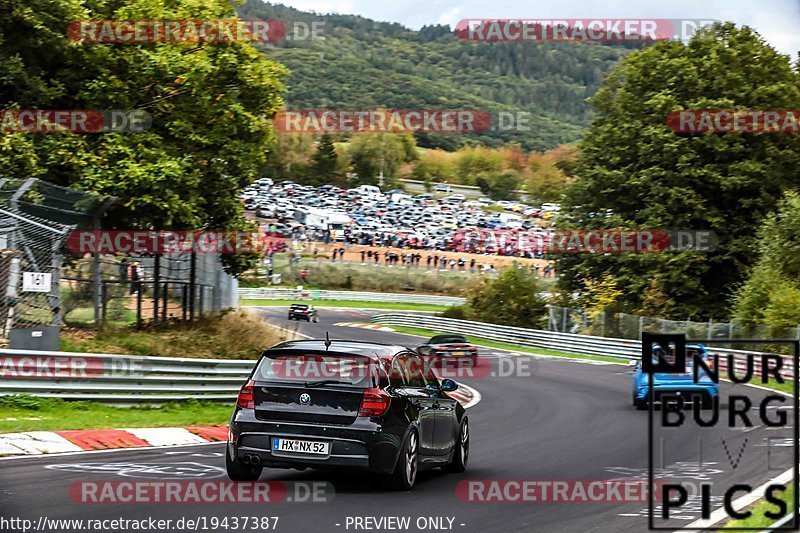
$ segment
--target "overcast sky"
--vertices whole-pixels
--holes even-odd
[[[452,28],[461,19],[501,18],[556,19],[626,18],[633,19],[705,19],[732,21],[740,25],[749,25],[758,31],[772,46],[796,59],[800,46],[800,0],[648,0],[629,1],[617,0],[493,0],[484,0],[283,0],[278,2],[301,10],[328,13],[356,14],[379,21],[397,22],[415,29],[427,24],[450,24]]]

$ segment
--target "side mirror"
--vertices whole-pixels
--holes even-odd
[[[458,389],[458,384],[451,379],[447,378],[441,382],[440,390],[444,392],[450,392],[454,391]]]
[[[632,359],[628,361],[627,365],[630,367],[636,367],[639,365],[639,361],[635,359]]]

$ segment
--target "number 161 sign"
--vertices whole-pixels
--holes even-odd
[[[23,285],[22,292],[38,292],[47,293],[51,291],[52,277],[52,273],[23,272]]]

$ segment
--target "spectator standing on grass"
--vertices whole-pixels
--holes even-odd
[[[538,277],[540,268],[540,266],[537,262],[533,267],[535,275]]]
[[[340,246],[339,251],[341,262],[344,262],[345,248]]]
[[[473,272],[475,271],[475,266],[476,262],[475,258],[472,258],[470,261],[470,271]]]
[[[332,259],[331,257],[332,262],[335,262],[337,257],[338,251],[335,247],[332,251]]]
[[[464,271],[464,267],[466,263],[466,260],[463,258],[459,258],[458,262],[459,270],[460,271]]]
[[[426,262],[426,266],[428,270],[430,269],[431,261],[432,261],[432,257],[429,255],[427,255]]]
[[[363,248],[360,252],[361,258],[361,264],[365,264],[366,251]]]
[[[545,278],[549,278],[550,276],[551,269],[551,265],[548,263],[544,268],[543,272]]]
[[[307,269],[305,268],[303,268],[300,273],[300,275],[301,279],[304,284],[307,282],[307,278],[309,273]]]

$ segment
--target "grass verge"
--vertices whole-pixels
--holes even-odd
[[[446,310],[448,306],[432,304],[423,304],[392,302],[372,302],[341,300],[283,300],[261,299],[244,299],[240,301],[242,306],[283,306],[287,307],[293,303],[312,303],[316,307],[367,308],[394,310],[427,311],[440,312]]]
[[[724,530],[743,531],[736,528],[765,528],[776,522],[776,519],[765,516],[764,512],[770,512],[774,513],[778,510],[774,504],[761,500],[750,509],[752,515],[746,519],[742,520],[731,520],[724,526]],[[791,512],[793,508],[794,488],[790,485],[784,493],[780,494],[778,498],[787,503],[787,509]]]
[[[625,363],[625,361],[617,358],[579,354],[546,349],[528,347],[486,339],[484,338],[466,335],[466,339],[471,343],[480,346],[503,349],[535,355],[543,355],[568,358],[584,359],[591,360],[620,363]],[[390,325],[390,327],[398,332],[426,337],[431,337],[445,332],[436,331],[422,328]]]
[[[170,323],[139,330],[128,327],[104,326],[98,329],[69,328],[62,331],[61,350],[70,352],[113,353],[174,357],[218,358],[227,359],[256,359],[263,349],[289,338],[287,333],[244,311],[233,311],[224,314],[200,319],[192,323]]]
[[[190,400],[153,406],[120,407],[85,401],[70,402],[54,398],[42,398],[25,395],[0,397],[0,433],[8,433],[28,431],[39,431],[118,428],[127,427],[176,427],[200,425],[219,425],[227,423],[232,410],[232,402],[207,402]]]

